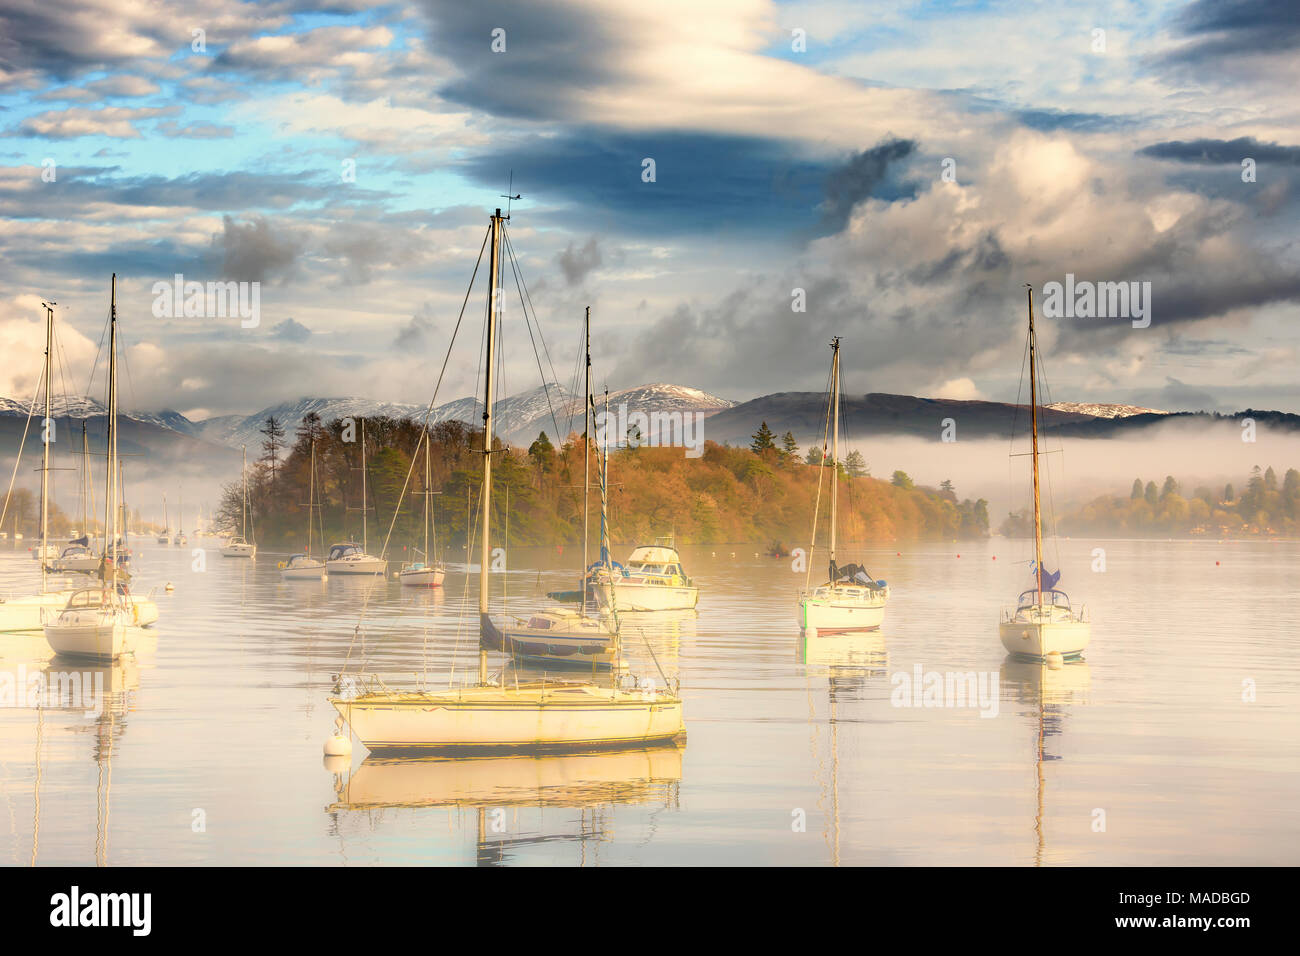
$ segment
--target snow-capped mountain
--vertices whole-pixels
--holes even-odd
[[[1063,402],[1054,402],[1043,407],[1059,411],[1092,416],[1098,418],[1121,418],[1145,414],[1165,415],[1170,413],[1166,411],[1124,404]]]

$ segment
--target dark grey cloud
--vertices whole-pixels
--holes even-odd
[[[273,278],[285,278],[295,272],[298,258],[305,244],[301,238],[286,230],[275,226],[264,217],[256,217],[241,224],[228,215],[223,217],[223,233],[213,237],[213,248],[221,253],[222,277],[239,281],[266,281]]]
[[[1140,149],[1138,154],[1160,159],[1207,165],[1240,165],[1243,159],[1251,158],[1260,164],[1268,163],[1291,166],[1300,166],[1300,147],[1261,142],[1251,137],[1243,137],[1232,140],[1212,139],[1199,139],[1188,141],[1163,141]]]
[[[846,159],[810,156],[783,140],[748,136],[672,131],[631,132],[583,126],[556,134],[517,137],[463,160],[460,169],[469,179],[500,192],[514,169],[514,188],[525,196],[545,195],[563,200],[564,210],[554,216],[559,225],[578,231],[647,236],[704,235],[750,232],[794,239],[830,232],[868,192],[885,199],[911,198],[914,187],[893,180],[891,164],[916,149],[911,141],[889,141]],[[654,159],[655,182],[643,181],[643,160]]]
[[[556,257],[567,284],[571,286],[580,284],[591,271],[602,264],[601,252],[596,238],[592,236],[579,248],[572,240]]]
[[[822,224],[829,232],[839,232],[847,222],[854,206],[859,202],[874,195],[886,178],[890,164],[914,154],[917,145],[914,141],[894,139],[880,143],[849,158],[847,162],[827,173],[824,183],[825,199],[821,205],[823,215]]]
[[[613,29],[614,19],[604,18],[582,7],[531,0],[507,0],[490,4],[466,3],[459,0],[425,0],[420,4],[431,21],[427,39],[434,52],[454,62],[461,75],[438,91],[444,98],[502,116],[559,119],[569,118],[571,98],[617,79],[629,47],[628,40]],[[493,30],[505,30],[505,53],[492,53]]]
[[[1195,0],[1173,18],[1173,30],[1193,40],[1173,54],[1172,59],[1184,62],[1205,62],[1214,57],[1254,56],[1285,51],[1300,47],[1300,20],[1294,0]]]

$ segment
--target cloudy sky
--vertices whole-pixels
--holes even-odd
[[[1078,280],[1151,282],[1151,327],[1114,319],[1043,319],[1048,373],[1056,400],[1130,402],[1168,409],[1300,408],[1299,339],[1300,23],[1289,0],[1057,4],[586,0],[367,5],[359,1],[3,0],[0,4],[0,394],[29,398],[39,368],[41,299],[58,300],[68,389],[84,392],[107,312],[109,274],[118,272],[130,408],[175,408],[193,417],[242,412],[310,394],[427,403],[492,210],[513,179],[512,241],[560,381],[570,377],[583,305],[593,306],[598,376],[614,388],[664,380],[735,398],[823,386],[831,334],[844,336],[845,388],[961,398],[1015,398],[1023,348],[1023,283]],[[245,330],[236,319],[155,318],[152,287],[178,273],[193,279],[261,282],[261,324]],[[506,391],[539,385],[537,362],[508,285]],[[477,308],[458,341],[439,402],[473,391],[481,321]],[[792,311],[792,289],[804,289],[806,312]]]

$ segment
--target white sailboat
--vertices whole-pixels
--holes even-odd
[[[135,650],[141,638],[141,608],[130,594],[130,575],[121,565],[117,551],[119,547],[118,527],[121,488],[118,464],[117,401],[116,311],[114,273],[110,311],[108,394],[106,422],[106,455],[105,551],[99,572],[100,582],[97,586],[76,590],[55,618],[44,623],[44,636],[56,655],[77,659],[112,661]],[[150,601],[149,615],[156,621],[157,610]]]
[[[65,605],[73,592],[66,588],[52,587],[48,577],[48,564],[47,557],[52,546],[48,540],[49,524],[49,484],[51,440],[42,440],[40,541],[38,553],[41,577],[38,593],[0,598],[0,633],[40,632],[45,619]],[[46,343],[42,385],[44,392],[44,423],[52,423],[52,367],[54,356],[54,303],[43,303],[46,313]],[[23,537],[18,533],[15,515],[15,542]]]
[[[59,556],[51,565],[51,570],[58,572],[94,573],[98,569],[100,558],[93,545],[90,533],[90,489],[91,485],[90,470],[90,461],[86,422],[82,421],[82,459],[80,491],[81,533],[78,537],[74,531],[73,539],[64,547]]]
[[[325,561],[312,555],[311,540],[316,507],[314,499],[315,477],[315,444],[313,436],[310,443],[310,460],[309,493],[306,552],[292,555],[288,560],[280,565],[282,578],[288,580],[322,580],[325,574]]]
[[[813,637],[872,630],[881,627],[890,592],[886,582],[874,579],[861,565],[849,564],[842,567],[836,564],[838,503],[838,468],[840,361],[840,340],[836,336],[831,344],[833,354],[828,422],[833,435],[830,462],[831,501],[829,543],[829,570],[827,582],[816,587],[809,587],[812,572],[816,533],[816,512],[814,516],[813,542],[809,550],[808,572],[804,589],[799,596],[797,617],[802,631],[808,637]],[[826,449],[823,443],[823,462]],[[819,474],[818,499],[821,479]]]
[[[582,594],[576,610],[566,607],[541,609],[525,617],[511,616],[498,627],[490,621],[484,640],[490,648],[507,652],[526,662],[547,666],[575,667],[583,669],[614,667],[619,655],[619,624],[617,614],[602,616],[588,611],[595,581],[588,564],[590,464],[591,425],[595,416],[591,391],[590,310],[588,306],[584,322],[586,366],[583,439],[584,455]],[[601,514],[601,568],[609,568],[605,520],[607,509],[603,466],[601,472],[602,503]],[[602,587],[614,589],[607,573]]]
[[[183,546],[187,545],[187,538],[183,530],[183,497],[178,496],[178,527],[177,532],[172,541],[175,546]]]
[[[157,543],[165,545],[169,544],[170,540],[170,526],[168,513],[166,493],[164,492],[163,497],[164,519],[162,532],[157,536]]]
[[[361,458],[363,541],[358,545],[355,540],[331,545],[325,561],[326,571],[329,576],[363,576],[385,575],[388,562],[383,558],[368,554],[368,506],[366,470],[365,418],[361,422]]]
[[[1046,570],[1043,559],[1038,437],[1037,350],[1031,288],[1027,291],[1029,321],[1028,348],[1031,395],[1031,449],[1035,551],[1035,558],[1031,570],[1035,578],[1034,587],[1020,593],[1015,607],[1002,608],[999,624],[999,636],[1004,647],[1009,653],[1018,657],[1042,659],[1058,655],[1064,660],[1078,660],[1089,642],[1091,630],[1085,608],[1072,606],[1067,595],[1056,588],[1061,573]]]
[[[547,679],[507,684],[489,680],[487,643],[500,633],[489,617],[490,538],[494,404],[501,242],[505,219],[499,209],[491,218],[489,238],[491,243],[486,342],[479,596],[480,641],[478,682],[474,684],[442,691],[393,691],[374,680],[357,687],[352,678],[340,678],[330,703],[371,752],[400,752],[624,749],[683,737],[682,701],[676,694],[650,686],[623,689],[616,680],[611,687]]]
[[[242,497],[241,502],[241,535],[232,536],[220,550],[223,557],[254,559],[256,555],[256,545],[248,540],[247,521],[249,508],[247,482],[246,446],[241,446],[242,455],[241,474]]]
[[[445,579],[446,569],[430,550],[430,497],[438,493],[432,491],[431,480],[431,451],[429,431],[426,426],[424,430],[425,470],[423,516],[424,547],[420,554],[424,560],[407,564],[397,572],[400,585],[407,587],[424,587],[429,588],[442,586]],[[434,533],[434,550],[436,553],[436,527]]]

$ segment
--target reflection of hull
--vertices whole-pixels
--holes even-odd
[[[1060,653],[1064,659],[1078,658],[1090,641],[1090,623],[1077,621],[1055,621],[1011,620],[999,624],[999,635],[1002,643],[1007,652],[1018,657],[1040,659],[1051,653]]]
[[[831,666],[839,668],[871,669],[884,668],[888,660],[884,636],[878,631],[846,633],[828,636],[805,634],[799,638],[799,662],[809,665]]]
[[[1004,658],[999,674],[999,680],[1002,688],[1013,688],[1017,698],[1024,705],[1056,705],[1073,702],[1086,703],[1090,682],[1090,668],[1086,661],[1080,660],[1059,668],[1048,667],[1043,662],[1014,657]]]
[[[63,610],[55,621],[45,626],[45,637],[55,654],[69,659],[110,662],[135,650],[139,635],[138,629],[132,626],[126,613],[116,609],[92,608],[80,608]]]
[[[338,790],[339,805],[330,809],[360,809],[390,806],[453,806],[490,804],[494,806],[553,806],[576,807],[615,802],[628,803],[650,799],[681,779],[682,751],[672,746],[604,753],[474,758],[396,759],[368,757]]]
[[[0,633],[31,632],[41,632],[46,618],[51,618],[65,607],[72,591],[57,591],[0,600]]]
[[[677,738],[685,734],[681,700],[664,694],[621,691],[580,683],[536,682],[504,686],[469,686],[453,691],[366,694],[352,699],[330,698],[333,704],[365,746],[373,753],[590,750],[628,748]]]
[[[698,588],[643,584],[619,580],[612,589],[608,584],[595,588],[600,607],[608,610],[616,600],[618,612],[646,612],[695,609],[698,602]]]
[[[434,568],[406,568],[398,572],[399,581],[402,586],[409,587],[426,587],[430,588],[442,586],[445,576],[445,570],[439,567]]]

